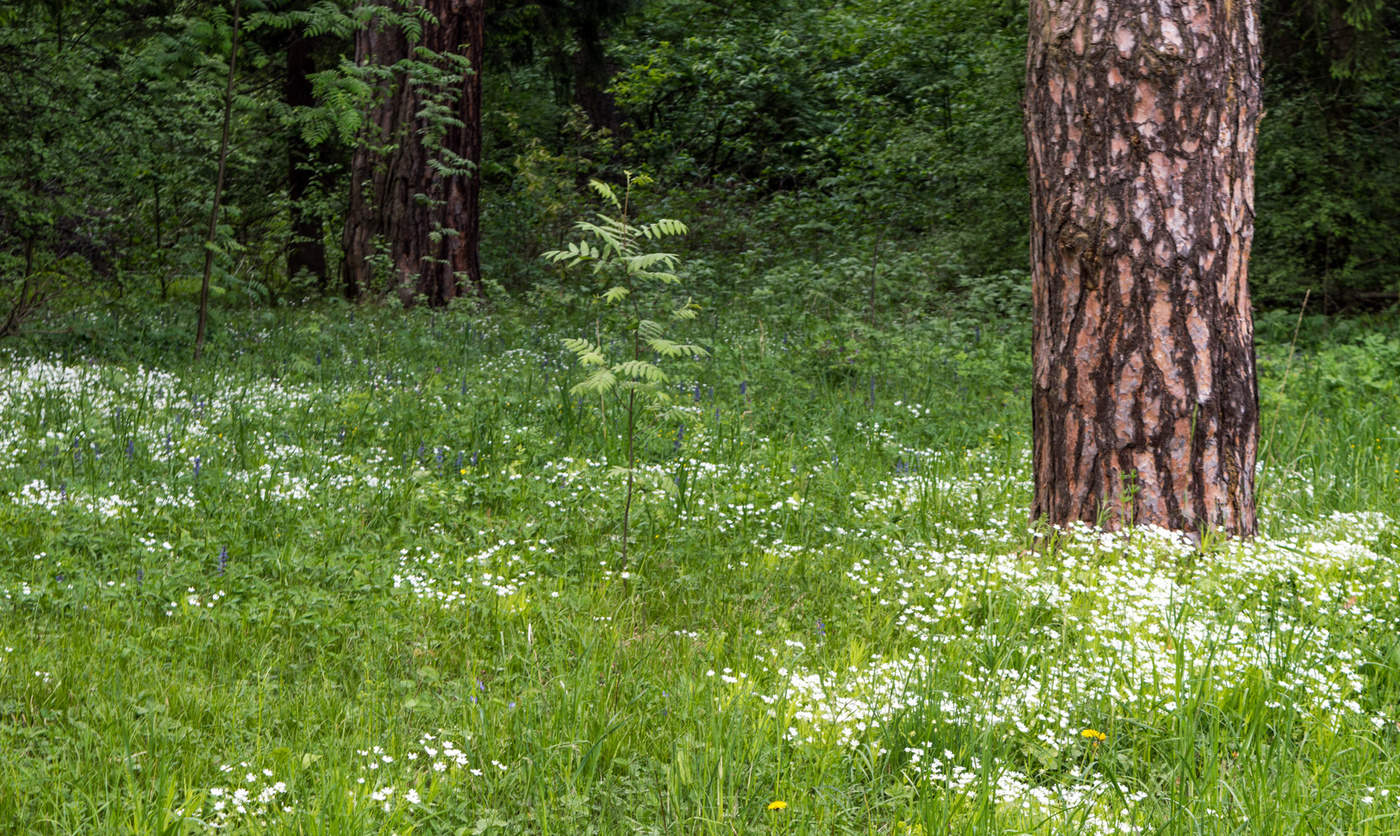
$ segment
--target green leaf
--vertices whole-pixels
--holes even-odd
[[[672,269],[679,263],[679,258],[676,254],[658,252],[628,256],[624,259],[630,273],[641,273],[659,265]],[[662,274],[652,274],[658,278]]]
[[[621,204],[616,194],[612,188],[606,184],[596,179],[590,179],[589,186],[592,190],[605,200],[617,208],[621,209]]]
[[[664,357],[675,357],[680,356],[676,343],[669,340],[658,338],[645,340],[649,348]]]
[[[689,231],[683,222],[673,219],[660,219],[660,220],[639,226],[637,230],[648,239],[654,240],[664,237],[686,235]]]
[[[618,383],[616,375],[610,370],[606,368],[599,368],[583,381],[571,388],[571,393],[576,395],[585,394],[604,394],[614,389]]]
[[[704,357],[708,354],[702,347],[695,345],[678,343],[664,339],[659,338],[647,340],[647,346],[657,353],[665,357]]]
[[[581,365],[588,366],[601,366],[607,363],[600,347],[585,340],[574,338],[565,338],[563,342],[566,348],[576,355]]]
[[[613,371],[634,380],[649,383],[665,383],[668,378],[658,367],[651,363],[641,360],[630,360],[618,364],[613,367]]]

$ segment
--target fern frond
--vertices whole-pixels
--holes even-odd
[[[708,355],[705,349],[697,345],[680,343],[669,340],[657,338],[646,341],[649,348],[662,356],[670,358],[686,356],[691,357],[703,357]]]
[[[650,278],[654,278],[666,283],[672,283],[671,279],[676,278],[669,271],[679,263],[679,257],[674,254],[657,252],[623,256],[623,260],[629,273]],[[655,267],[663,267],[667,270],[652,272]]]
[[[664,237],[678,236],[688,234],[688,229],[683,222],[673,219],[661,219],[638,227],[638,231],[648,239],[654,240]]]
[[[545,251],[541,257],[554,263],[568,262],[567,266],[572,267],[584,261],[598,261],[602,259],[602,253],[587,241],[569,242],[566,249]]]
[[[575,395],[594,394],[604,394],[614,389],[618,382],[615,374],[607,368],[599,368],[585,379],[571,388],[570,392]]]
[[[605,240],[612,244],[619,253],[626,253],[634,251],[636,246],[637,233],[635,228],[622,221],[603,214],[597,213],[596,222],[580,221],[575,224],[577,228],[586,229],[596,236]]]
[[[613,366],[613,371],[634,380],[652,384],[658,384],[665,383],[668,378],[658,367],[651,363],[641,360],[629,360]]]
[[[566,348],[575,354],[581,365],[588,366],[602,366],[607,363],[600,347],[586,340],[574,338],[565,338],[563,342]]]
[[[341,111],[336,118],[336,128],[342,140],[349,141],[359,130],[363,121],[361,112],[353,109],[347,109]]]
[[[575,225],[576,229],[595,237],[602,241],[605,248],[615,253],[621,254],[626,251],[630,245],[626,239],[610,229],[587,221],[578,221]]]
[[[673,341],[661,338],[646,339],[646,344],[651,350],[664,357],[671,358],[680,356],[680,352],[677,349],[677,344]]]
[[[621,208],[621,203],[614,190],[605,183],[596,179],[590,179],[589,186],[593,191],[616,208]]]

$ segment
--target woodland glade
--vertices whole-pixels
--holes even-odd
[[[482,117],[480,293],[439,308],[400,298],[387,256],[360,302],[342,300],[338,274],[350,165],[376,79],[349,63],[358,13],[348,3],[242,3],[233,93],[225,100],[235,9],[224,2],[0,3],[0,541],[0,821],[17,831],[64,833],[1066,833],[1393,832],[1400,827],[1400,321],[1397,316],[1396,10],[1387,4],[1269,3],[1263,9],[1266,61],[1253,282],[1262,423],[1258,538],[1188,540],[1158,529],[1045,528],[1031,523],[1026,154],[1019,115],[1026,9],[989,0],[730,3],[561,1],[488,5]],[[208,253],[208,342],[192,356]],[[224,107],[230,115],[224,194],[214,198]]]

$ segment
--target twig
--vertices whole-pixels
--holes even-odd
[[[1297,338],[1301,327],[1301,323],[1310,297],[1311,287],[1305,293],[1305,297],[1302,303],[1290,344],[1290,350],[1286,361],[1284,374],[1280,383],[1279,398],[1283,398],[1291,372],[1291,367],[1295,351]],[[1273,434],[1277,426],[1277,410],[1271,418],[1269,431],[1265,438],[1264,451],[1272,449]]]

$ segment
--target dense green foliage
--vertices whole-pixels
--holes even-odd
[[[834,271],[848,283],[883,278],[873,304],[892,310],[937,312],[991,286],[995,294],[1025,282],[1027,205],[1019,105],[1026,23],[1024,4],[999,0],[952,0],[932,6],[900,0],[711,3],[700,0],[504,0],[490,5],[487,34],[483,249],[487,286],[520,295],[553,291],[535,254],[555,247],[582,206],[581,185],[591,176],[616,180],[624,168],[647,170],[671,193],[665,213],[697,220],[689,261],[706,295],[773,299],[814,292],[789,286],[785,271],[796,255],[812,264],[865,263]],[[54,298],[60,311],[116,298],[188,297],[204,253],[198,230],[212,194],[219,97],[230,32],[227,3],[131,0],[87,6],[56,0],[0,4],[0,201],[0,316],[29,293],[29,318]],[[1377,309],[1395,302],[1400,190],[1400,65],[1394,4],[1335,0],[1267,0],[1264,6],[1266,117],[1260,139],[1254,289],[1260,308],[1297,308],[1306,291],[1325,309]],[[371,71],[350,68],[355,28],[371,16],[346,0],[248,0],[244,60],[239,71],[227,211],[216,242],[216,301],[225,306],[275,303],[336,292],[349,156],[370,97]],[[324,275],[288,275],[288,250],[309,243],[325,254]]]
[[[169,294],[188,299],[196,292],[204,254],[203,231],[214,189],[223,90],[232,24],[225,7],[133,1],[87,5],[10,3],[0,10],[0,60],[8,82],[0,92],[0,295],[0,307],[29,275],[43,275],[66,287],[66,305],[89,304],[132,295],[138,303]],[[288,218],[285,198],[287,115],[264,91],[276,82],[282,36],[253,22],[243,40],[228,191],[217,241],[215,293],[232,303],[274,298],[287,290],[282,275]]]
[[[1400,299],[1395,263],[1400,254],[1400,137],[1400,48],[1393,36],[1400,33],[1400,7],[1390,3],[1362,2],[1335,4],[1311,0],[1277,1],[1265,23],[1267,116],[1261,125],[1257,180],[1258,237],[1252,279],[1257,297],[1275,305],[1306,287],[1330,309],[1345,305],[1377,307]]]

